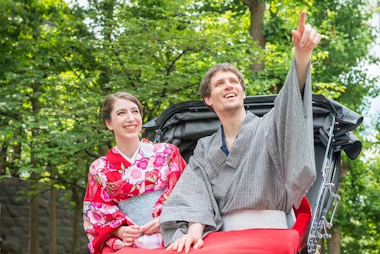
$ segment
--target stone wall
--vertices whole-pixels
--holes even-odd
[[[0,181],[0,242],[2,239],[2,244],[0,253],[17,253],[28,254],[29,215],[29,198],[19,199],[18,191],[23,190],[28,190],[29,185],[29,181],[23,181],[17,178],[11,178]],[[57,254],[67,254],[71,253],[73,230],[73,221],[74,213],[64,208],[69,204],[59,200],[66,193],[62,190],[57,190],[56,209],[56,214],[57,250]],[[34,254],[48,254],[50,237],[49,232],[49,192],[44,192],[39,199],[39,253]],[[78,241],[77,254],[89,254],[87,246],[88,241],[82,226],[82,222],[80,219],[78,227],[80,235]]]

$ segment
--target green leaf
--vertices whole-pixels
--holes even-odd
[[[146,181],[147,180],[154,183],[156,182],[156,180],[150,177],[146,177]]]

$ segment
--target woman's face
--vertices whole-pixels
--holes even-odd
[[[131,101],[126,99],[118,99],[113,103],[113,108],[111,114],[111,121],[106,120],[105,122],[108,129],[113,131],[116,141],[119,141],[135,139],[139,139],[139,135],[141,131],[142,126],[142,122],[141,113],[137,105]]]

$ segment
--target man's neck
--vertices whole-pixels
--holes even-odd
[[[226,142],[228,140],[235,140],[235,139],[238,134],[241,125],[246,115],[244,108],[242,108],[237,111],[231,112],[224,112],[224,114],[218,114],[218,116],[223,126],[225,138]]]

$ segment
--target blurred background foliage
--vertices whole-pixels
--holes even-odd
[[[77,219],[73,224],[81,223],[82,202],[87,180],[88,168],[92,161],[105,154],[112,145],[113,139],[100,120],[100,105],[106,95],[119,91],[127,91],[139,98],[144,106],[144,121],[151,120],[169,106],[178,102],[199,98],[198,87],[205,72],[215,63],[230,62],[245,75],[248,95],[277,93],[283,84],[293,56],[290,30],[296,29],[300,11],[307,10],[307,21],[323,35],[321,43],[314,51],[312,58],[313,92],[327,96],[360,113],[368,111],[370,98],[376,97],[379,93],[375,78],[369,75],[365,68],[369,64],[378,64],[380,60],[369,53],[379,32],[369,22],[377,8],[373,2],[356,0],[283,0],[206,0],[202,1],[188,0],[95,0],[83,1],[43,0],[0,0],[0,166],[0,175],[4,179],[10,176],[20,177],[31,182],[30,196],[35,197],[45,188],[40,182],[49,182],[52,189],[63,188],[71,191],[73,195],[68,195]],[[340,191],[342,199],[333,233],[340,245],[325,243],[325,253],[352,253],[379,253],[380,241],[378,236],[380,221],[379,157],[378,153],[380,121],[376,115],[371,126],[375,134],[363,139],[365,148],[361,159],[350,161],[344,157]],[[38,239],[31,239],[30,253],[38,253]],[[36,206],[30,220],[39,213]]]

